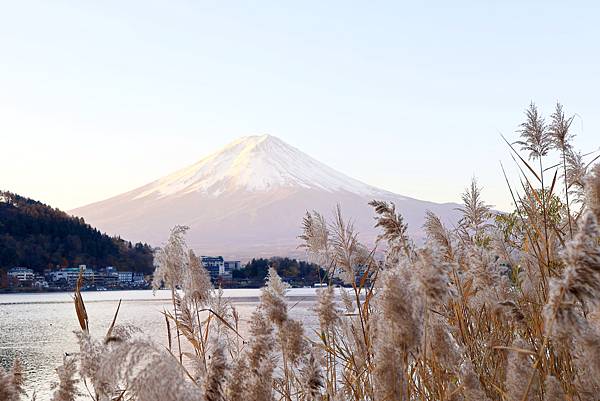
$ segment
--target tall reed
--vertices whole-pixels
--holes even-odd
[[[318,327],[313,334],[294,318],[286,300],[287,286],[271,267],[256,310],[251,316],[249,335],[240,334],[238,313],[212,285],[200,259],[186,248],[184,227],[175,227],[167,244],[156,253],[155,285],[171,288],[173,310],[164,312],[169,330],[176,331],[177,347],[162,348],[138,331],[113,323],[104,339],[90,338],[84,302],[77,288],[75,300],[80,326],[80,353],[57,370],[60,378],[54,400],[70,400],[77,396],[79,379],[85,384],[86,396],[96,400],[295,400],[452,401],[599,400],[600,388],[600,226],[600,168],[592,155],[586,157],[572,149],[571,118],[558,105],[548,124],[533,103],[527,110],[517,143],[506,142],[520,172],[518,188],[507,183],[515,208],[512,213],[496,213],[484,202],[481,189],[474,178],[463,194],[462,217],[457,227],[448,228],[440,218],[429,211],[424,227],[426,238],[423,244],[410,240],[404,219],[393,204],[373,200],[376,224],[381,230],[375,250],[364,245],[338,205],[330,222],[319,212],[309,212],[303,220],[301,242],[309,257],[321,265],[331,278],[340,277],[347,285],[336,292],[331,286],[318,292],[315,309]],[[11,374],[0,370],[0,395],[8,400],[19,400],[22,380],[16,368]]]

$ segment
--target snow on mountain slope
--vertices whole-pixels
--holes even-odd
[[[319,210],[327,215],[339,203],[345,215],[352,218],[363,239],[368,242],[378,234],[373,225],[373,210],[367,203],[373,199],[393,201],[409,225],[409,233],[417,237],[422,236],[422,226],[426,210],[430,210],[439,215],[449,224],[455,223],[458,217],[454,204],[440,204],[418,200],[379,189],[349,177],[329,167],[273,136],[264,135],[240,138],[217,152],[188,167],[124,194],[71,211],[75,215],[83,217],[91,224],[108,233],[156,245],[164,241],[173,225],[182,224],[190,226],[188,240],[191,246],[203,254],[221,254],[232,257],[247,258],[257,256],[296,255],[302,219],[307,210]]]
[[[270,135],[242,137],[231,143],[221,150],[201,160],[197,163],[174,173],[155,182],[136,197],[141,198],[154,194],[161,196],[183,195],[198,192],[214,196],[236,189],[244,189],[250,191],[265,191],[280,187],[295,187],[311,189],[319,189],[331,192],[343,190],[357,194],[374,195],[382,191],[346,176],[321,163],[297,149]]]

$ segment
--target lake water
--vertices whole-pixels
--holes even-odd
[[[52,394],[51,385],[56,379],[54,369],[61,364],[63,354],[77,352],[78,348],[73,332],[79,328],[72,299],[72,293],[59,293],[11,294],[0,294],[0,365],[8,369],[16,356],[24,364],[28,396],[36,390],[37,400],[48,400]],[[92,335],[101,337],[105,334],[113,318],[119,299],[122,301],[117,323],[127,323],[138,327],[158,342],[167,344],[167,332],[164,318],[160,311],[172,308],[169,290],[157,291],[154,295],[151,290],[125,291],[87,292],[82,293],[86,306]],[[289,290],[288,297],[292,316],[304,322],[308,335],[317,324],[317,319],[313,311],[316,292],[311,288]],[[224,291],[224,295],[236,308],[241,316],[240,331],[243,336],[248,327],[248,318],[257,305],[260,289],[230,289]]]

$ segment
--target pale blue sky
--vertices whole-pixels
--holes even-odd
[[[299,2],[149,1],[0,1],[0,186],[67,210],[126,191],[193,162],[239,136],[262,133],[275,135],[339,170],[371,184],[406,195],[436,201],[456,201],[473,174],[480,179],[487,200],[501,209],[511,206],[498,161],[509,160],[499,132],[515,139],[514,129],[522,120],[522,111],[532,99],[548,113],[557,99],[580,117],[575,124],[579,147],[589,151],[600,145],[600,23],[600,9],[592,2],[481,2],[395,2],[303,1]]]

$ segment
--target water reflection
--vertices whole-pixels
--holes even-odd
[[[57,379],[54,370],[61,363],[63,354],[77,352],[78,348],[73,332],[79,328],[72,301],[72,293],[39,293],[35,294],[0,294],[0,364],[8,370],[16,356],[22,361],[26,375],[26,387],[29,396],[36,390],[38,400],[48,400],[52,392],[49,386]],[[118,322],[122,324],[130,324],[138,327],[157,341],[165,345],[167,341],[167,332],[162,311],[171,308],[170,291],[158,291],[153,295],[152,290],[133,291],[84,292],[83,296],[90,321],[90,330],[93,336],[103,336],[112,321],[119,299],[122,299]],[[290,315],[304,322],[308,335],[316,326],[317,320],[313,313],[315,289],[293,289],[289,291]],[[247,289],[224,290],[224,294],[237,309],[241,319],[240,331],[243,336],[247,333],[249,316],[258,304],[259,290]]]

